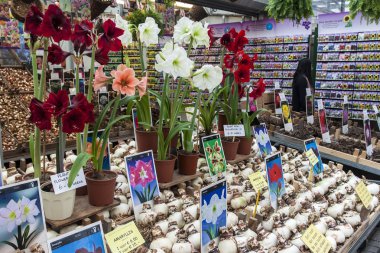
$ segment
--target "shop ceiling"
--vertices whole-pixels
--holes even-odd
[[[249,16],[254,16],[261,13],[265,13],[264,9],[268,2],[268,0],[182,0],[179,2],[182,2],[211,8],[233,12]],[[338,13],[344,11],[348,11],[348,0],[313,0],[313,8],[316,15],[326,13]]]

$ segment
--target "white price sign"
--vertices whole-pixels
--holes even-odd
[[[55,195],[60,194],[86,185],[86,181],[83,169],[81,169],[75,179],[71,188],[69,188],[68,183],[68,182],[70,171],[68,171],[54,175],[50,176],[51,179]]]
[[[244,127],[243,125],[224,125],[224,136],[229,137],[241,137],[245,136],[245,132]]]

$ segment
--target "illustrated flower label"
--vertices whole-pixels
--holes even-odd
[[[285,194],[286,190],[285,185],[285,181],[283,175],[282,162],[281,158],[281,154],[282,153],[278,152],[274,154],[265,158],[266,165],[266,169],[268,181],[268,189],[269,187],[271,206],[275,209],[277,209],[277,202],[278,198],[280,198]]]
[[[235,137],[233,136],[239,137],[243,137],[245,136],[245,132],[244,127],[243,125],[224,125],[224,136],[229,137]]]
[[[306,155],[309,160],[311,165],[314,167],[319,161],[318,157],[315,154],[313,150],[314,149],[310,149],[306,151]]]
[[[209,172],[211,177],[216,178],[224,177],[226,173],[227,164],[226,161],[221,141],[220,136],[219,134],[216,134],[208,136],[202,137],[202,141],[205,153],[205,157],[209,168]]]
[[[344,134],[348,134],[348,129],[349,111],[349,107],[348,100],[347,96],[344,96],[343,110],[342,117],[342,133]]]
[[[255,126],[254,128],[254,132],[256,140],[258,144],[261,157],[264,157],[270,155],[272,152],[272,147],[268,133],[265,123],[261,123],[259,126]]]
[[[314,154],[318,159],[318,162],[313,165],[313,171],[314,175],[317,175],[323,172],[324,169],[322,160],[319,152],[318,147],[316,143],[314,138],[311,139],[307,140],[304,141],[304,142],[306,153],[310,151],[308,150],[312,150]],[[314,159],[313,161],[315,162]]]
[[[373,148],[371,134],[371,130],[370,119],[369,119],[367,110],[363,110],[363,120],[364,132],[366,147],[367,156],[370,157],[373,155]]]
[[[266,181],[262,175],[260,171],[254,173],[249,176],[249,179],[256,192],[258,192],[260,191],[267,186],[267,182]]]
[[[372,196],[370,192],[369,192],[367,187],[366,186],[363,181],[359,181],[361,182],[356,186],[355,190],[360,199],[365,207],[368,209],[370,204],[372,200]]]
[[[330,243],[322,233],[312,224],[310,226],[305,232],[301,238],[301,239],[312,252],[313,253],[327,253],[329,252],[331,247],[332,247]]]
[[[81,169],[78,173],[70,189],[69,185],[68,187],[68,182],[70,171],[68,171],[53,175],[50,177],[52,182],[53,188],[56,195],[66,192],[70,190],[76,189],[78,188],[86,185],[86,181],[83,169]]]
[[[132,251],[146,242],[140,233],[134,221],[133,221],[123,226],[121,226],[109,233],[105,235],[106,240],[110,248],[113,253],[127,253]]]

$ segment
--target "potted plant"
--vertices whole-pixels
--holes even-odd
[[[247,87],[246,97],[245,110],[242,110],[241,115],[242,120],[244,127],[245,133],[245,137],[239,137],[240,141],[237,153],[244,155],[250,155],[253,140],[252,129],[252,124],[259,114],[267,110],[262,108],[258,109],[257,106],[256,100],[262,96],[265,91],[265,84],[263,79],[259,79],[252,91],[250,93],[249,91],[251,87]]]

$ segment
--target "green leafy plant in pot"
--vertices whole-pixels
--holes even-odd
[[[380,19],[380,5],[378,1],[376,0],[350,0],[349,3],[350,15],[353,20],[360,12],[362,16],[362,19],[364,19],[369,23],[374,23],[378,24]],[[347,21],[345,20],[345,22],[349,22]]]
[[[253,140],[252,125],[255,119],[262,113],[266,111],[266,110],[262,108],[258,109],[256,100],[262,96],[265,91],[265,83],[263,79],[261,79],[256,83],[255,87],[246,86],[246,97],[245,110],[242,110],[241,114],[241,118],[244,126],[245,133],[245,137],[239,137],[240,141],[238,149],[238,154],[246,155],[250,154]],[[251,92],[249,92],[252,87],[253,88]]]

